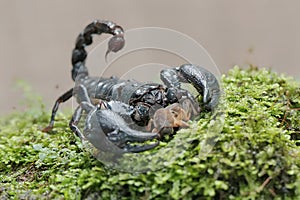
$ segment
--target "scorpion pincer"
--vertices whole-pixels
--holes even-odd
[[[74,96],[79,104],[69,124],[72,131],[83,140],[87,140],[97,149],[110,152],[139,152],[151,149],[157,146],[158,142],[150,144],[132,145],[131,143],[143,142],[159,138],[164,134],[172,133],[174,127],[188,127],[187,121],[198,115],[201,110],[198,100],[189,91],[182,88],[180,83],[188,83],[192,85],[202,97],[203,101],[201,108],[208,110],[212,110],[217,106],[220,95],[220,90],[218,82],[215,76],[209,71],[201,67],[191,64],[185,64],[178,67],[163,69],[159,74],[164,85],[156,83],[145,83],[132,80],[123,80],[113,76],[109,78],[103,77],[90,77],[85,63],[87,54],[84,48],[92,43],[92,35],[105,33],[113,35],[108,44],[108,49],[105,55],[105,59],[110,52],[116,52],[122,49],[125,43],[123,27],[117,25],[113,22],[96,20],[87,26],[84,30],[77,38],[72,55],[72,79],[76,82],[76,86],[65,93],[57,99],[53,108],[50,123],[43,131],[48,132],[53,128],[56,113],[60,103],[64,102]],[[83,134],[77,126],[83,112],[87,113]],[[136,126],[145,127],[141,132],[134,129]]]

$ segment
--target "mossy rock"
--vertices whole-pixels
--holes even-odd
[[[59,114],[55,126],[53,133],[49,134],[39,131],[48,123],[49,112],[42,108],[41,103],[37,103],[26,112],[13,114],[0,120],[0,199],[7,199],[275,199],[297,199],[300,195],[300,84],[292,79],[265,69],[259,69],[252,67],[246,70],[235,67],[222,77],[222,85],[224,92],[224,98],[221,103],[220,108],[224,117],[221,132],[215,137],[208,136],[207,127],[216,119],[208,113],[203,113],[195,129],[182,131],[171,140],[175,143],[183,139],[188,140],[190,145],[187,150],[174,161],[160,170],[136,174],[119,172],[107,168],[82,148],[82,143],[69,131],[68,124],[71,114]],[[212,139],[214,145],[211,151],[203,157],[202,141]]]

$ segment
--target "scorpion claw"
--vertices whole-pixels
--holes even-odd
[[[120,151],[124,153],[129,152],[139,152],[151,149],[159,144],[151,144],[135,146],[132,146],[128,143],[133,142],[143,142],[154,139],[159,137],[158,133],[143,132],[134,130],[129,127],[124,120],[124,119],[114,112],[108,109],[103,110],[96,110],[95,112],[91,112],[88,116],[90,118],[88,123],[86,124],[86,128],[85,132],[90,133],[86,138],[98,149],[113,151],[111,150],[114,149],[119,148],[119,150],[113,150],[116,152]],[[97,122],[97,124],[89,124],[89,123]],[[98,127],[96,132],[95,127]],[[110,144],[108,143],[113,143],[114,145]]]
[[[120,132],[124,135],[124,142],[130,141],[137,142],[143,142],[154,139],[158,137],[157,133],[146,132],[136,131],[132,129],[131,129],[127,126],[126,125],[126,130]]]
[[[157,138],[159,136],[155,133],[151,133],[134,130],[130,128],[124,120],[124,119],[114,112],[108,109],[104,110],[99,110],[97,113],[97,118],[99,119],[100,125],[104,132],[108,133],[108,137],[115,138],[115,142],[120,143],[125,143],[129,141],[138,142],[142,142],[153,139]]]
[[[219,86],[217,78],[209,71],[201,67],[191,64],[185,64],[178,67],[169,69],[165,69],[161,71],[161,79],[168,87],[177,92],[177,94],[181,94],[186,97],[185,93],[188,94],[181,87],[181,83],[191,83],[198,92],[198,93],[202,95],[204,105],[207,110],[213,110],[217,106],[220,96],[221,92]],[[193,101],[193,97],[188,95],[187,94],[187,98]],[[194,102],[195,108],[197,107],[196,102]],[[178,96],[180,97],[176,99],[180,99],[182,97]]]
[[[201,67],[190,64],[184,64],[186,65],[182,65],[179,69],[180,72],[186,80],[194,86],[199,93],[203,95],[203,103],[205,104],[205,108],[209,110],[210,110],[214,109],[217,105],[219,100],[220,94],[220,90],[218,81],[214,75],[209,71]]]

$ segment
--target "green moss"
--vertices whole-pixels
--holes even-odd
[[[246,71],[235,66],[227,75],[222,77],[222,83],[225,95],[220,107],[225,118],[221,133],[212,138],[207,131],[207,127],[213,122],[217,124],[219,119],[214,119],[208,114],[204,114],[193,130],[183,130],[172,139],[173,144],[187,139],[189,143],[188,149],[173,162],[167,165],[161,170],[135,174],[123,173],[108,169],[82,148],[82,144],[71,132],[68,127],[68,123],[71,113],[59,114],[53,134],[47,134],[40,131],[48,122],[49,112],[40,107],[0,119],[0,198],[31,199],[49,198],[62,199],[80,199],[84,198],[93,199],[193,199],[213,198],[218,199],[248,199],[295,198],[300,195],[300,96],[300,89],[299,84],[291,79],[264,69],[251,68]],[[202,141],[206,141],[207,137],[216,142],[211,152],[204,155],[205,150]]]

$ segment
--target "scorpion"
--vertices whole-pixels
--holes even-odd
[[[92,35],[111,34],[112,36],[108,43],[108,48],[105,55],[105,60],[110,52],[117,52],[125,46],[124,31],[122,27],[110,21],[96,20],[86,26],[78,36],[75,43],[75,47],[72,53],[72,78],[76,83],[75,87],[71,88],[57,99],[53,107],[49,125],[42,130],[47,133],[52,130],[59,105],[74,96],[79,104],[75,111],[69,124],[71,130],[79,137],[83,140],[87,140],[96,148],[103,151],[124,153],[133,152],[140,152],[152,149],[159,144],[159,138],[164,134],[172,132],[175,127],[188,127],[187,121],[196,116],[204,109],[209,111],[214,109],[218,103],[220,95],[220,90],[218,82],[215,76],[209,71],[202,67],[191,64],[184,64],[178,67],[168,68],[161,70],[160,75],[163,84],[155,83],[146,83],[133,80],[122,80],[115,76],[107,77],[90,77],[85,63],[87,56],[85,47],[93,43]],[[181,83],[187,83],[192,85],[202,97],[202,107],[196,98],[187,90],[181,87]],[[78,124],[81,118],[83,112],[87,113],[83,134],[78,127]],[[146,127],[143,131],[138,131],[134,128],[135,126]],[[157,139],[155,143],[145,144],[145,141]],[[144,144],[137,145],[140,141]]]

